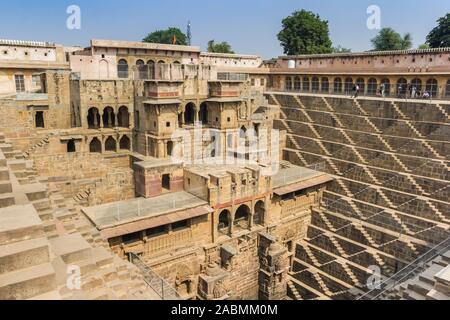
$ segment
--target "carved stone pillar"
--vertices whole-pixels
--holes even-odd
[[[260,268],[259,279],[259,300],[281,300],[286,297],[287,287],[287,276],[289,269],[289,254],[287,250],[283,245],[279,244],[273,236],[267,234],[259,233],[259,247]]]

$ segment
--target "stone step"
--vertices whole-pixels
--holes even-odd
[[[92,248],[91,254],[95,262],[98,267],[104,267],[114,263],[114,256],[112,255],[110,251],[105,248],[101,247],[94,247],[96,248]]]
[[[4,155],[3,156],[3,152],[0,151],[0,167],[6,167],[7,165],[7,161]]]
[[[0,246],[0,274],[3,274],[31,267],[49,262],[49,244],[47,238],[39,238],[41,239],[36,239],[18,242],[6,245]]]
[[[4,208],[9,207],[15,205],[15,196],[13,193],[10,193],[6,194],[0,194],[0,208]]]
[[[76,263],[76,262],[86,260],[92,257],[91,252],[91,247],[83,237],[79,234],[69,234],[71,235],[66,235],[50,240],[51,250],[57,255],[61,257],[63,261],[67,264]]]
[[[0,194],[12,193],[12,185],[10,181],[0,181]]]
[[[56,218],[61,221],[70,220],[73,218],[74,218],[78,215],[76,214],[78,213],[69,211],[67,208],[60,208],[56,209],[54,214],[55,218]]]
[[[7,181],[11,178],[10,177],[9,171],[7,167],[0,167],[0,181]]]
[[[29,205],[18,205],[0,209],[0,244],[7,244],[27,240],[41,238],[45,236],[42,220],[40,219],[36,210],[30,203]]]
[[[8,160],[8,165],[11,169],[11,170],[15,171],[26,170],[26,161],[22,160]]]
[[[40,200],[34,201],[33,200],[33,205],[39,213],[40,212],[50,210],[52,209],[50,200],[47,198],[45,198]]]
[[[53,209],[48,209],[46,210],[38,211],[39,216],[43,222],[50,220],[54,218],[53,213],[54,215]]]
[[[43,222],[44,230],[47,233],[51,233],[57,231],[57,229],[56,225],[54,221],[48,220]]]
[[[28,268],[0,275],[0,300],[24,300],[56,290],[56,282],[55,271],[50,263],[46,263]]]

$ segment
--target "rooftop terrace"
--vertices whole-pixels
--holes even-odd
[[[180,192],[162,195],[154,198],[147,199],[139,198],[117,202],[82,209],[88,218],[95,224],[98,229],[102,230],[136,222],[143,220],[154,219],[151,222],[152,227],[174,222],[208,213],[210,209],[207,202],[189,193],[183,191]],[[200,210],[189,210],[198,208]]]

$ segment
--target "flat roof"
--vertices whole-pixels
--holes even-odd
[[[212,165],[205,164],[203,165],[199,165],[187,166],[185,169],[186,171],[194,173],[200,176],[207,177],[211,175],[216,177],[225,176],[231,173],[239,174],[246,173],[250,170],[254,170],[256,171],[262,168],[258,165],[254,165],[250,164],[244,165],[238,166],[240,165],[227,165],[223,164],[219,165],[210,164]]]
[[[122,201],[91,207],[81,208],[85,214],[95,225],[99,230],[103,230],[134,223],[137,223],[138,229],[142,221],[153,218],[158,218],[172,213],[183,212],[189,212],[190,209],[200,208],[204,210],[198,211],[198,215],[203,215],[208,213],[210,208],[207,201],[201,199],[185,191],[170,193],[148,199],[138,198]],[[164,223],[158,225],[157,221],[153,221],[151,225],[156,226],[163,225]],[[175,223],[176,218],[172,218],[171,221]],[[147,229],[143,227],[141,230]]]
[[[318,54],[292,55],[293,56],[281,56],[278,58],[284,60],[295,59],[309,59],[332,58],[340,58],[338,57],[347,58],[355,57],[374,56],[396,55],[415,54],[426,54],[435,53],[450,52],[450,47],[444,47],[442,48],[416,49],[410,50],[399,50],[377,51],[358,52],[340,53]]]
[[[295,191],[311,187],[317,185],[332,181],[332,177],[325,173],[313,170],[308,168],[296,166],[292,166],[292,167],[280,169],[273,177],[273,190],[275,194],[281,195]]]
[[[144,104],[155,105],[160,105],[177,104],[181,104],[181,100],[177,99],[156,99],[152,100],[147,100],[143,101]]]
[[[196,46],[173,45],[167,44],[148,43],[144,42],[131,41],[107,40],[91,39],[91,47],[99,47],[120,48],[143,49],[162,50],[200,53],[200,47]]]
[[[241,102],[244,100],[238,97],[234,98],[232,97],[224,97],[222,98],[210,98],[205,101],[210,102],[218,102],[222,103],[233,102]]]

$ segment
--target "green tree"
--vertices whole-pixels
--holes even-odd
[[[178,28],[173,27],[163,30],[158,30],[147,35],[143,40],[143,42],[152,43],[169,44],[173,44],[174,36],[176,37],[176,44],[179,45],[187,45],[187,36]]]
[[[437,20],[438,24],[427,36],[427,43],[431,48],[446,47],[450,47],[450,13],[448,13],[444,16]]]
[[[281,45],[284,49],[284,53],[288,55],[309,54],[332,53],[332,42],[329,36],[329,30],[328,21],[320,19],[320,16],[305,10],[300,11],[296,11],[282,21],[283,28],[278,35],[278,38],[281,43]]]
[[[225,42],[215,43],[215,40],[210,40],[208,43],[208,52],[213,53],[226,53],[233,54],[235,53],[228,42]]]
[[[373,45],[373,49],[376,51],[399,50],[406,50],[412,48],[412,39],[411,34],[408,33],[403,37],[398,33],[391,28],[383,28],[375,38],[371,40]]]
[[[351,49],[346,48],[339,45],[337,47],[333,47],[333,53],[350,53],[351,51]]]
[[[422,44],[418,46],[418,49],[428,49],[431,47],[427,44]]]

